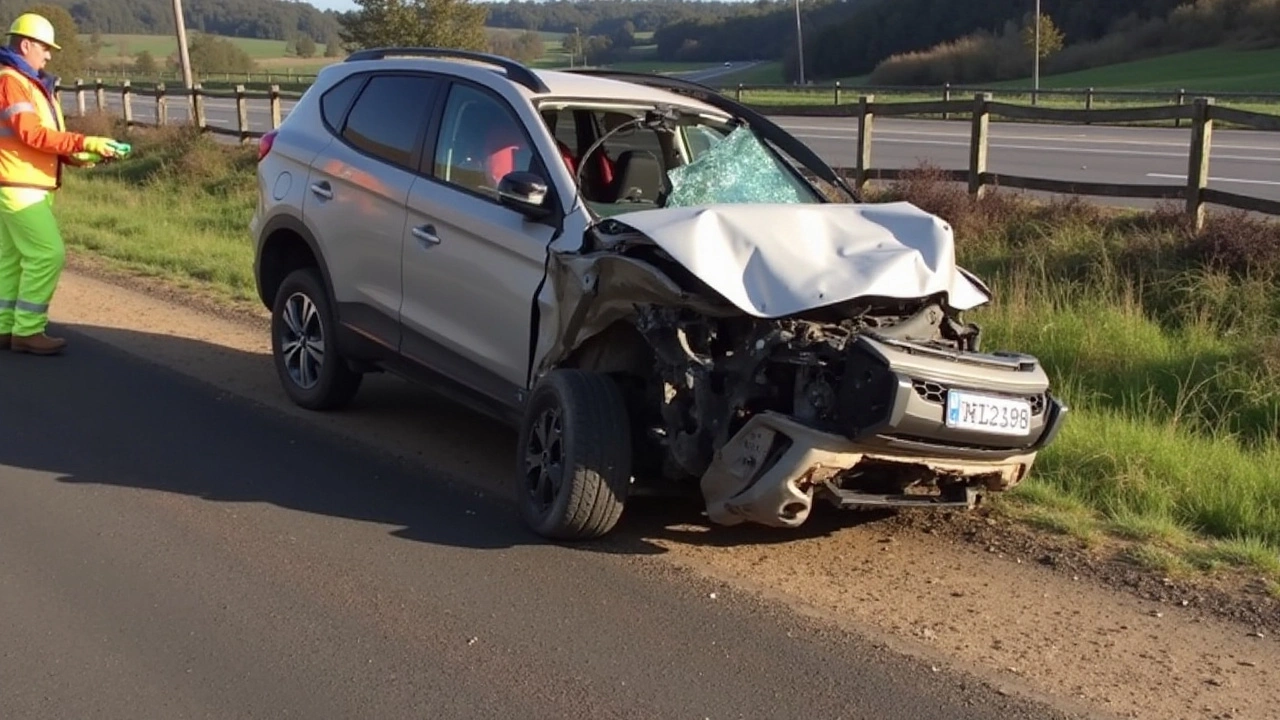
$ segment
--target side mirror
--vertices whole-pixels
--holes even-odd
[[[521,171],[517,171],[508,174],[500,180],[497,190],[498,199],[501,204],[517,211],[532,219],[541,219],[551,214],[551,210],[546,204],[548,189],[546,181],[535,173]]]

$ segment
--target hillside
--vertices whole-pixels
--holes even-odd
[[[246,38],[284,40],[300,35],[308,35],[318,43],[324,43],[341,29],[337,13],[322,11],[309,4],[284,0],[183,0],[185,25],[189,31]],[[45,3],[66,7],[82,33],[158,35],[175,33],[171,0],[40,0]],[[10,19],[31,6],[33,0],[0,0],[0,16]]]
[[[1050,76],[1204,49],[1238,52],[1280,47],[1280,4],[1273,0],[1196,0],[1178,5],[1167,13],[1145,17],[1129,14],[1113,22],[1106,34],[1092,38],[1074,25],[1075,14],[1067,8],[1054,15],[1053,4],[1045,0],[1048,10],[1041,20],[1041,35],[1050,42],[1042,47],[1041,76]],[[985,84],[1028,77],[1032,74],[1033,54],[1028,39],[1034,24],[1029,13],[1017,18],[1008,18],[998,30],[984,30],[947,38],[929,48],[898,52],[879,62],[869,76],[870,83],[885,85]],[[1178,73],[1205,70],[1187,65],[1164,74],[1163,82],[1187,83]],[[935,0],[902,0],[924,7]],[[1226,69],[1214,68],[1213,74],[1226,77]],[[1148,8],[1158,7],[1165,0],[1152,0]]]
[[[1208,48],[1073,72],[1049,75],[1041,77],[1041,86],[1048,88],[1103,88],[1121,90],[1170,90],[1185,89],[1189,92],[1255,92],[1280,93],[1280,48],[1261,50],[1235,50],[1227,48]],[[1028,87],[1030,78],[1021,78],[996,85]]]
[[[916,52],[975,33],[997,31],[1010,21],[1018,23],[1034,8],[1029,0],[873,0],[862,4],[845,20],[824,25],[806,41],[806,67],[817,80],[869,73],[884,60],[896,54]],[[1121,23],[1140,23],[1152,18],[1163,18],[1185,0],[1042,0],[1041,12],[1052,16],[1069,43],[1087,42],[1103,37]]]

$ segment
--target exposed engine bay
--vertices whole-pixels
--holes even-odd
[[[751,283],[744,264],[720,276],[694,271],[687,251],[711,253],[707,218],[691,220],[704,234],[673,245],[639,231],[623,216],[597,224],[579,253],[553,255],[551,272],[562,316],[556,343],[543,355],[540,369],[569,365],[611,374],[625,390],[632,420],[637,488],[654,481],[700,490],[712,520],[726,525],[747,521],[776,526],[797,526],[806,519],[816,495],[842,507],[937,505],[972,507],[982,490],[1004,490],[1023,480],[1038,448],[1051,439],[1066,408],[1048,393],[1048,379],[1036,360],[1025,355],[980,352],[980,328],[963,320],[944,289],[916,297],[909,282],[897,279],[903,297],[861,296],[852,285],[838,301],[778,316],[762,315],[759,305],[786,306],[782,292]],[[945,289],[957,279],[918,274],[920,284]],[[841,286],[826,276],[822,294],[839,298]],[[896,249],[881,241],[879,259],[892,258]],[[872,272],[864,266],[856,279],[861,286]],[[743,238],[725,236],[739,249]],[[748,264],[763,254],[750,250]],[[810,290],[793,288],[793,297]]]

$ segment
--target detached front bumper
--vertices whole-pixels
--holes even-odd
[[[779,527],[796,527],[806,522],[815,498],[821,496],[840,507],[972,507],[981,491],[1005,491],[1025,479],[1038,453],[1058,433],[1068,408],[1047,391],[1048,379],[1034,358],[1019,355],[951,354],[911,344],[862,337],[850,352],[849,376],[854,388],[842,400],[855,411],[840,433],[824,431],[777,412],[756,414],[718,451],[700,483],[711,521],[728,526],[748,522]]]

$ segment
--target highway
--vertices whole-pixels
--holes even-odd
[[[996,173],[1070,181],[1122,184],[1180,184],[1185,182],[1190,129],[1081,126],[995,122],[991,123],[988,169]],[[876,120],[872,145],[872,166],[880,168],[912,168],[923,162],[947,169],[963,169],[968,167],[969,123],[958,121],[934,121],[893,118]],[[1280,201],[1280,133],[1220,130],[1214,132],[1211,155],[1210,187]],[[813,147],[829,164],[852,168],[856,156],[857,124],[853,119],[776,116],[774,121]],[[238,124],[234,100],[207,99],[206,114],[209,124],[235,129]],[[250,101],[250,130],[264,132],[271,126],[265,99]],[[134,118],[143,123],[155,122],[155,101],[144,97],[133,101]],[[188,103],[174,98],[168,105],[171,123],[189,119]],[[1109,203],[1149,207],[1149,201],[1110,198]],[[108,95],[108,108],[119,114],[120,97]],[[64,108],[74,109],[74,96],[70,92],[64,95]],[[282,102],[282,113],[286,116],[293,102]],[[88,97],[89,108],[94,108],[94,98]]]
[[[362,444],[195,380],[72,328],[61,327],[73,350],[58,359],[0,353],[1,387],[0,391],[0,611],[0,718],[467,718],[646,718],[873,718],[889,720],[1052,720],[1066,716],[879,648],[742,593],[665,568],[628,539],[567,547],[542,543],[523,529],[505,503],[427,476]],[[133,348],[154,344],[207,357],[229,350],[176,337],[94,328]],[[372,378],[363,394],[376,405],[409,393],[391,378]],[[269,379],[270,365],[259,357],[236,356],[229,364]]]

